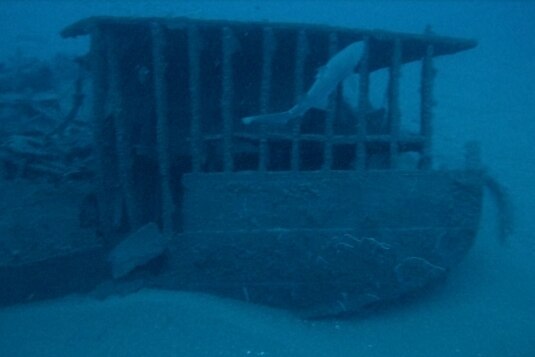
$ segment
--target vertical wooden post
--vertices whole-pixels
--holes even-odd
[[[225,172],[229,172],[233,171],[234,164],[233,159],[232,137],[233,133],[233,109],[234,89],[233,76],[232,57],[237,48],[236,39],[231,29],[227,26],[222,29],[222,95],[221,102],[223,126],[223,169]]]
[[[398,164],[400,121],[399,92],[399,88],[401,73],[401,66],[402,46],[400,38],[394,40],[391,62],[389,79],[388,112],[388,119],[390,131],[390,168],[397,168]]]
[[[260,96],[260,111],[263,115],[269,111],[271,95],[272,79],[272,66],[273,58],[276,46],[276,40],[272,28],[268,27],[263,29],[263,43],[262,66],[262,74]],[[266,125],[261,125],[260,130],[259,157],[259,171],[266,171],[269,160],[269,150],[266,132]]]
[[[156,131],[158,148],[157,146],[161,190],[162,198],[162,231],[165,236],[170,237],[173,232],[173,216],[175,209],[172,194],[170,179],[170,160],[169,127],[168,94],[166,76],[168,66],[165,52],[167,44],[166,35],[164,29],[160,24],[154,23],[151,28],[153,45],[152,51],[153,59],[153,67],[155,98],[156,106],[157,127]]]
[[[295,67],[294,76],[295,90],[294,95],[297,102],[304,92],[304,75],[306,60],[309,52],[307,34],[305,29],[298,30],[295,57]],[[298,171],[300,166],[300,133],[301,121],[297,120],[292,123],[292,135],[291,158],[291,162],[290,166],[292,171]]]
[[[363,39],[364,45],[362,56],[358,66],[359,76],[359,87],[358,108],[358,112],[356,126],[356,131],[358,139],[356,144],[355,161],[354,168],[358,170],[364,170],[366,166],[366,116],[369,109],[369,66],[370,44],[370,40],[368,36]]]
[[[432,124],[434,99],[433,98],[433,85],[435,73],[436,73],[433,67],[433,61],[434,49],[432,44],[427,44],[425,55],[422,60],[421,75],[421,85],[420,89],[421,101],[420,113],[421,129],[421,134],[424,138],[424,142],[422,150],[422,155],[419,166],[421,169],[428,170],[432,168],[432,140],[433,128]]]
[[[201,169],[203,152],[201,130],[201,104],[200,81],[200,36],[197,26],[192,25],[187,28],[188,48],[188,63],[190,102],[190,114],[191,118],[190,135],[192,170],[194,172],[199,172]]]
[[[124,78],[118,44],[114,35],[110,32],[107,36],[108,54],[109,86],[109,96],[108,94],[110,113],[114,122],[118,175],[121,195],[124,200],[130,230],[132,231],[139,228],[141,220],[136,197],[133,175],[133,156],[131,138],[131,123],[128,122],[125,111],[126,101],[123,85]]]
[[[324,148],[324,158],[322,168],[324,170],[329,170],[332,168],[333,160],[333,145],[334,125],[334,121],[336,116],[338,95],[339,91],[339,87],[337,87],[329,100],[327,113],[325,119]],[[338,49],[338,37],[337,33],[333,32],[329,34],[329,46],[328,48],[329,58],[333,57],[336,53]]]
[[[114,244],[111,240],[113,231],[114,203],[115,180],[113,175],[114,169],[113,124],[110,117],[106,113],[108,85],[107,76],[108,71],[106,58],[107,54],[107,44],[102,28],[96,26],[92,29],[91,36],[91,43],[90,56],[92,75],[91,89],[92,91],[92,120],[95,124],[94,131],[94,143],[97,165],[97,170],[96,174],[98,182],[97,193],[99,216],[99,229],[104,238],[104,243],[108,246]]]

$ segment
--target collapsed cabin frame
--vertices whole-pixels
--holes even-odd
[[[186,172],[231,172],[247,170],[259,171],[346,170],[363,171],[370,168],[369,159],[378,146],[387,157],[385,169],[397,169],[400,153],[411,150],[420,154],[418,169],[432,170],[433,102],[434,58],[472,48],[477,44],[473,41],[437,36],[428,30],[422,35],[298,24],[255,23],[177,19],[140,19],[100,17],[83,20],[65,29],[62,34],[66,37],[91,35],[90,64],[93,82],[92,116],[94,120],[99,194],[100,227],[104,235],[111,236],[124,224],[130,231],[150,221],[158,221],[167,236],[180,229],[180,175]],[[285,110],[304,93],[313,80],[316,70],[340,49],[357,40],[365,44],[358,68],[359,79],[358,106],[348,125],[339,128],[348,112],[344,110],[340,89],[333,97],[325,114],[311,113],[286,128],[271,128],[264,125],[247,127],[239,120],[246,115]],[[401,131],[400,80],[403,65],[415,61],[421,62],[419,131],[414,134]],[[370,74],[381,68],[388,68],[387,101],[385,110],[386,130],[372,130],[368,122],[370,114]],[[350,163],[339,164],[339,147],[346,148],[341,154],[351,157]],[[314,164],[306,165],[312,156]]]

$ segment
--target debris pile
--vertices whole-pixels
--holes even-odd
[[[74,61],[64,56],[58,56],[47,62],[18,55],[0,64],[0,167],[3,178],[11,179],[20,178],[45,178],[55,180],[89,178],[92,174],[91,145],[92,137],[90,123],[81,119],[80,113],[84,99],[84,72],[78,68]]]

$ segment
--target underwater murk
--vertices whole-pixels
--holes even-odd
[[[79,1],[5,1],[0,4],[0,223],[0,356],[535,356],[535,301],[532,229],[535,118],[533,44],[535,7],[531,2],[183,1],[101,1],[89,4]]]

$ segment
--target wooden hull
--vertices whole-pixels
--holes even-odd
[[[169,274],[162,279],[161,286],[212,292],[253,302],[309,311],[313,316],[328,315],[354,311],[375,303],[395,299],[405,294],[415,292],[443,279],[451,269],[467,254],[477,234],[482,202],[482,180],[479,172],[402,172],[382,171],[361,173],[341,172],[210,174],[193,174],[184,176],[184,232],[175,239],[169,253]]]
[[[480,172],[403,172],[383,171],[360,173],[337,172],[190,174],[183,176],[182,232],[171,239],[163,257],[159,257],[150,272],[142,267],[118,282],[143,281],[142,285],[169,289],[203,291],[263,304],[306,311],[308,316],[333,315],[357,311],[373,304],[394,299],[421,290],[442,279],[466,255],[476,237],[481,210],[483,180]],[[3,290],[0,300],[5,304],[90,290],[111,277],[106,250],[96,247],[90,250],[76,252],[18,266],[0,268],[0,284],[10,287]]]

